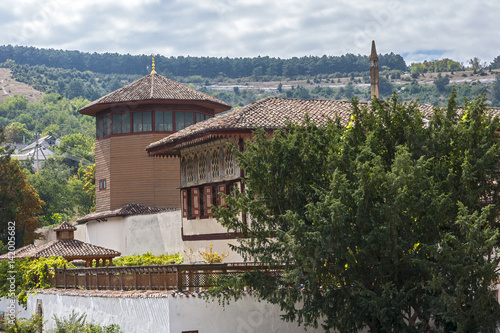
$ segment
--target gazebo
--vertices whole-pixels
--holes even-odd
[[[0,260],[7,260],[11,258],[37,258],[55,256],[61,256],[70,261],[80,260],[85,261],[87,267],[91,267],[94,260],[104,266],[112,266],[112,259],[122,254],[117,251],[99,246],[94,245],[74,239],[74,232],[77,228],[66,222],[64,222],[52,230],[56,231],[56,240],[50,242],[39,246],[31,244],[16,250],[12,253],[8,253],[0,256]]]

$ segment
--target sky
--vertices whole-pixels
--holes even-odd
[[[498,16],[500,12],[500,1],[494,0],[422,0],[416,1],[398,0],[165,0],[1,0],[0,5],[0,45],[19,45],[88,52],[134,54],[159,54],[165,56],[189,56],[245,57],[266,56],[283,58],[330,55],[337,56],[348,53],[369,55],[372,40],[376,41],[378,53],[386,54],[392,52],[402,55],[407,63],[448,58],[467,64],[469,59],[476,57],[489,64],[500,52],[500,40],[498,32]]]

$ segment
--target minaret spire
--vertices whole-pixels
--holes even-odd
[[[157,72],[155,70],[155,65],[154,54],[151,55],[152,59],[152,69],[151,74],[156,74]]]
[[[371,97],[376,96],[374,97],[380,98],[379,91],[379,72],[378,63],[379,59],[377,53],[375,45],[375,41],[373,39],[372,44],[371,52],[370,59],[370,60],[372,64],[370,69],[371,91]]]

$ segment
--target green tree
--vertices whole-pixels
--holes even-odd
[[[324,129],[307,120],[301,125],[289,124],[286,129],[275,131],[271,138],[263,131],[257,131],[243,154],[236,151],[240,167],[245,171],[245,192],[226,196],[227,207],[216,207],[215,216],[230,231],[246,235],[232,248],[246,259],[281,267],[284,271],[280,274],[257,271],[223,279],[210,294],[227,300],[240,297],[243,286],[251,286],[259,297],[280,306],[284,312],[284,319],[343,332],[353,332],[368,327],[371,332],[417,332],[429,329],[431,319],[444,331],[473,332],[490,332],[498,322],[500,306],[494,297],[490,284],[498,278],[496,271],[499,236],[495,219],[498,214],[498,164],[500,149],[495,132],[499,125],[498,119],[488,116],[484,97],[464,105],[464,112],[458,113],[454,91],[446,108],[436,108],[431,119],[425,121],[416,103],[401,104],[395,95],[386,102],[375,100],[368,107],[360,107],[354,100],[351,121],[347,126],[341,126],[339,120],[330,122]],[[245,222],[239,218],[241,212],[251,217]],[[485,197],[492,204],[485,208]]]
[[[5,130],[7,139],[11,142],[16,142],[18,143],[27,142],[31,141],[32,137],[32,133],[28,130],[27,126],[23,123],[16,122],[12,122],[7,126]]]
[[[0,233],[0,241],[4,244],[8,244],[11,236],[15,242],[16,248],[32,243],[35,238],[37,238],[36,230],[39,226],[39,222],[34,214],[40,213],[43,203],[40,199],[37,192],[28,182],[25,174],[20,168],[18,161],[10,159],[10,150],[4,146],[5,140],[4,130],[0,126]]]
[[[497,107],[500,106],[500,73],[497,73],[494,81],[491,88],[491,97],[492,105]]]
[[[445,92],[450,80],[448,75],[442,76],[440,72],[437,77],[434,81],[434,83],[439,92]]]

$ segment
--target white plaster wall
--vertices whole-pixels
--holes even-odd
[[[85,224],[80,224],[82,225],[78,225],[74,226],[77,228],[74,232],[74,239],[79,240],[83,242],[86,242],[87,240],[87,225]]]
[[[222,233],[226,233],[227,229],[220,224],[215,218],[201,219],[195,219],[189,220],[183,217],[183,225],[184,235],[194,235],[207,234]]]
[[[122,255],[141,254],[148,252],[156,255],[168,253],[171,254],[178,252],[182,253],[184,248],[181,236],[181,211],[177,210],[157,214],[130,216],[128,217],[116,217],[110,218],[105,222],[90,221],[86,225],[86,234],[85,241],[90,243],[119,251]]]
[[[6,312],[5,313],[6,317],[10,312],[11,314],[11,308],[14,312],[17,316],[17,317],[24,318],[29,318],[33,312],[29,309],[23,309],[25,308],[16,301],[15,300],[14,307],[12,308],[11,303],[11,299],[5,297],[1,297],[0,300],[0,311]],[[36,305],[36,300],[35,303]]]
[[[60,294],[46,294],[40,293],[36,295],[29,296],[28,307],[31,313],[35,313],[36,303],[39,298],[42,301],[43,313],[45,325],[44,330],[55,328],[53,317],[55,315],[59,318],[69,317],[73,311],[80,314],[86,313],[86,322],[92,322],[97,323],[103,326],[113,324],[118,324],[124,333],[151,332],[170,332],[168,312],[168,299],[164,298],[125,298],[72,296]]]
[[[280,319],[281,312],[278,306],[273,305],[266,302],[259,302],[252,296],[246,296],[239,300],[223,307],[217,302],[207,302],[203,299],[191,297],[174,298],[170,296],[170,324],[171,332],[179,332],[191,330],[197,330],[201,333],[273,333],[284,332],[288,333],[311,332],[325,332],[321,329],[305,329],[294,323],[285,322]]]
[[[281,332],[292,333],[305,332],[304,328],[299,326],[295,323],[288,323],[281,320],[279,307],[265,302],[259,302],[251,296],[246,296],[242,299],[224,307],[217,302],[208,302],[197,297],[173,297],[172,295],[162,298],[149,297],[145,298],[105,297],[93,297],[73,296],[61,294],[40,294],[30,296],[28,302],[28,308],[31,314],[35,312],[37,298],[42,301],[45,324],[44,330],[54,328],[53,316],[62,317],[68,317],[73,310],[78,313],[87,313],[87,322],[94,322],[102,325],[119,324],[124,333],[150,332],[155,333],[178,333],[189,330],[197,330],[201,333],[274,333]],[[307,332],[324,332],[320,329],[308,329]]]
[[[172,254],[178,252],[182,252],[183,248],[183,244],[181,236],[181,210],[156,214],[126,217],[126,238],[125,243],[126,251],[121,254],[126,255],[135,253],[140,254],[144,253],[148,251],[155,255],[163,254],[167,253]]]
[[[108,218],[107,222],[89,221],[87,224],[86,242],[118,251],[124,255],[126,239],[124,218],[118,217]]]
[[[40,246],[49,242],[56,240],[56,234],[54,230],[53,232],[53,228],[37,228],[36,232],[41,234],[41,238],[34,241],[35,246]]]

